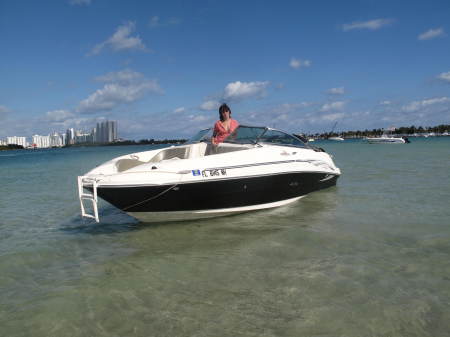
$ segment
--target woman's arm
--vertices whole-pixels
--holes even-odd
[[[213,135],[211,139],[211,141],[213,145],[217,145],[216,140],[216,138],[219,132],[219,128],[218,123],[217,121],[214,126]]]

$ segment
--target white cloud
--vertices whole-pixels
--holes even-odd
[[[393,19],[389,19],[383,18],[385,19],[377,19],[366,21],[359,21],[353,22],[349,24],[343,24],[341,29],[345,32],[353,30],[360,30],[365,29],[372,30],[372,31],[380,29],[393,23],[394,21]]]
[[[231,82],[226,85],[222,92],[216,94],[210,95],[204,101],[199,107],[201,110],[208,111],[214,110],[218,108],[221,103],[226,102],[239,102],[247,99],[256,98],[263,98],[266,94],[266,90],[271,83],[268,81],[260,81],[248,82],[234,81],[236,82]]]
[[[443,28],[439,28],[435,29],[430,29],[427,31],[423,33],[418,36],[418,40],[428,40],[433,39],[439,37],[441,37],[445,35]]]
[[[125,69],[117,72],[111,72],[101,76],[96,77],[95,80],[101,82],[113,82],[126,83],[134,81],[138,79],[143,78],[143,74],[134,71],[129,69]]]
[[[163,22],[159,16],[155,16],[151,17],[149,22],[149,26],[153,28],[158,27],[168,26],[173,25],[177,25],[181,23],[181,20],[173,17],[168,19],[166,22]]]
[[[344,107],[346,103],[345,101],[335,101],[337,102],[326,103],[321,106],[320,111],[324,112],[336,110],[342,110]]]
[[[450,83],[450,71],[448,72],[442,73],[437,76],[437,79],[448,82]]]
[[[289,66],[295,69],[298,69],[302,67],[310,67],[312,63],[310,60],[303,60],[292,57],[290,61]]]
[[[430,106],[438,104],[448,103],[450,102],[450,98],[448,97],[442,97],[438,98],[435,98],[427,99],[419,101],[414,101],[402,107],[402,110],[406,112],[415,112],[426,108]]]
[[[200,105],[200,109],[205,111],[209,111],[214,110],[219,108],[220,102],[219,102],[215,100],[207,100]]]
[[[156,79],[146,79],[143,74],[127,69],[116,72],[111,72],[105,75],[96,78],[97,81],[108,82],[102,88],[97,90],[87,98],[81,101],[76,111],[82,113],[94,113],[100,111],[108,111],[113,109],[120,105],[134,102],[141,98],[147,94],[162,94],[164,93],[162,89],[159,85]]]
[[[378,104],[383,105],[391,105],[392,103],[392,102],[388,100],[383,100],[385,101],[382,101]]]
[[[103,49],[108,48],[114,51],[131,50],[135,50],[148,51],[147,47],[144,44],[139,36],[133,37],[129,35],[135,30],[136,24],[133,22],[128,22],[123,25],[119,26],[114,34],[110,38],[103,42],[97,45],[92,49],[91,54],[96,55],[100,53]]]
[[[181,20],[179,18],[173,17],[171,19],[170,17],[167,23],[169,25],[177,25],[181,23]]]
[[[335,95],[342,95],[346,92],[345,91],[344,87],[335,87],[337,88],[332,88],[327,91],[328,94]]]
[[[172,112],[176,113],[180,113],[185,111],[186,110],[185,107],[181,107],[174,109],[174,111]]]
[[[153,93],[160,94],[163,92],[156,80],[148,80],[143,82],[126,85],[116,83],[106,84],[103,88],[98,90],[92,94],[86,99],[80,102],[77,112],[84,113],[94,113],[100,111],[109,111],[122,104],[131,103],[139,99],[148,93]]]
[[[153,138],[157,139],[166,138],[189,138],[202,129],[213,126],[218,117],[217,113],[196,113],[185,115],[181,119],[179,114],[173,111],[159,112],[143,116],[130,116],[125,119],[118,121],[120,126],[120,134],[126,137],[141,139],[146,138]]]
[[[10,111],[11,110],[6,107],[7,106],[0,105],[0,113],[6,113]]]
[[[351,117],[349,114],[339,111],[345,102],[335,104],[331,103],[326,104],[315,102],[301,102],[297,103],[286,103],[274,106],[263,106],[244,114],[245,117],[238,119],[241,124],[256,125],[264,125],[287,131],[296,133],[303,132],[307,133],[328,130],[331,128],[333,122],[337,120],[341,120],[347,124]],[[324,106],[326,111],[321,111]]]
[[[210,116],[200,115],[189,115],[188,118],[188,122],[204,122],[210,120],[211,118]]]
[[[91,0],[71,0],[68,2],[72,5],[89,5],[91,4]]]
[[[269,83],[268,81],[244,82],[237,81],[227,84],[224,90],[223,98],[226,100],[238,101],[243,99],[255,97],[261,97],[265,96],[266,92],[266,88],[268,87]]]
[[[46,120],[48,120],[50,122],[54,122],[59,123],[57,122],[62,122],[68,119],[73,118],[73,114],[69,111],[65,110],[54,110],[52,111],[48,111],[46,114]]]
[[[153,16],[150,20],[149,26],[150,25],[151,27],[155,27],[158,26],[160,22],[160,18],[157,16]]]
[[[302,102],[300,103],[285,103],[278,106],[273,109],[272,111],[278,113],[284,113],[282,114],[296,112],[307,107],[309,107],[313,105],[313,103],[309,102]]]
[[[321,116],[321,119],[325,121],[335,121],[344,117],[345,115],[345,113],[339,112],[341,113],[336,113],[328,114]]]

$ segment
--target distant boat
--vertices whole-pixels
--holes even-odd
[[[380,137],[366,137],[367,142],[373,144],[401,144],[410,143],[410,142],[407,137],[391,137],[387,135],[383,135]]]
[[[308,142],[313,142],[316,140],[314,138],[310,138],[309,137]]]
[[[336,141],[344,141],[344,138],[343,138],[339,136],[332,136],[334,137],[330,137],[326,138],[329,140]],[[333,134],[334,130],[335,129],[338,122],[336,121],[331,130],[329,134]]]

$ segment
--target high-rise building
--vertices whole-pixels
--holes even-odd
[[[50,147],[50,138],[49,134],[48,136],[35,135],[33,136],[32,137],[32,146],[38,148],[46,148]]]
[[[50,146],[53,147],[62,147],[64,144],[62,136],[58,133],[56,132],[51,135],[50,136]]]
[[[28,143],[27,145],[26,137],[21,137],[13,136],[11,137],[7,137],[7,139],[6,141],[8,145],[20,145],[24,147],[24,148],[27,147]]]
[[[95,134],[95,139],[97,143],[108,143],[116,141],[118,138],[117,133],[118,135],[117,128],[117,121],[106,121],[98,123],[97,124]]]
[[[66,140],[65,144],[68,145],[73,145],[75,142],[75,133],[74,128],[71,128],[66,130]]]
[[[92,133],[88,133],[81,131],[76,131],[75,136],[74,142],[75,144],[86,143],[94,143],[94,141]]]

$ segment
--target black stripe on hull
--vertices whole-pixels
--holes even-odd
[[[163,185],[115,187],[98,187],[97,192],[99,196],[121,210],[128,212],[164,212],[230,208],[256,205],[270,203],[298,197],[308,193],[335,185],[337,180],[338,176],[321,173],[286,173],[282,174],[250,177],[238,179],[228,179],[171,185]]]

